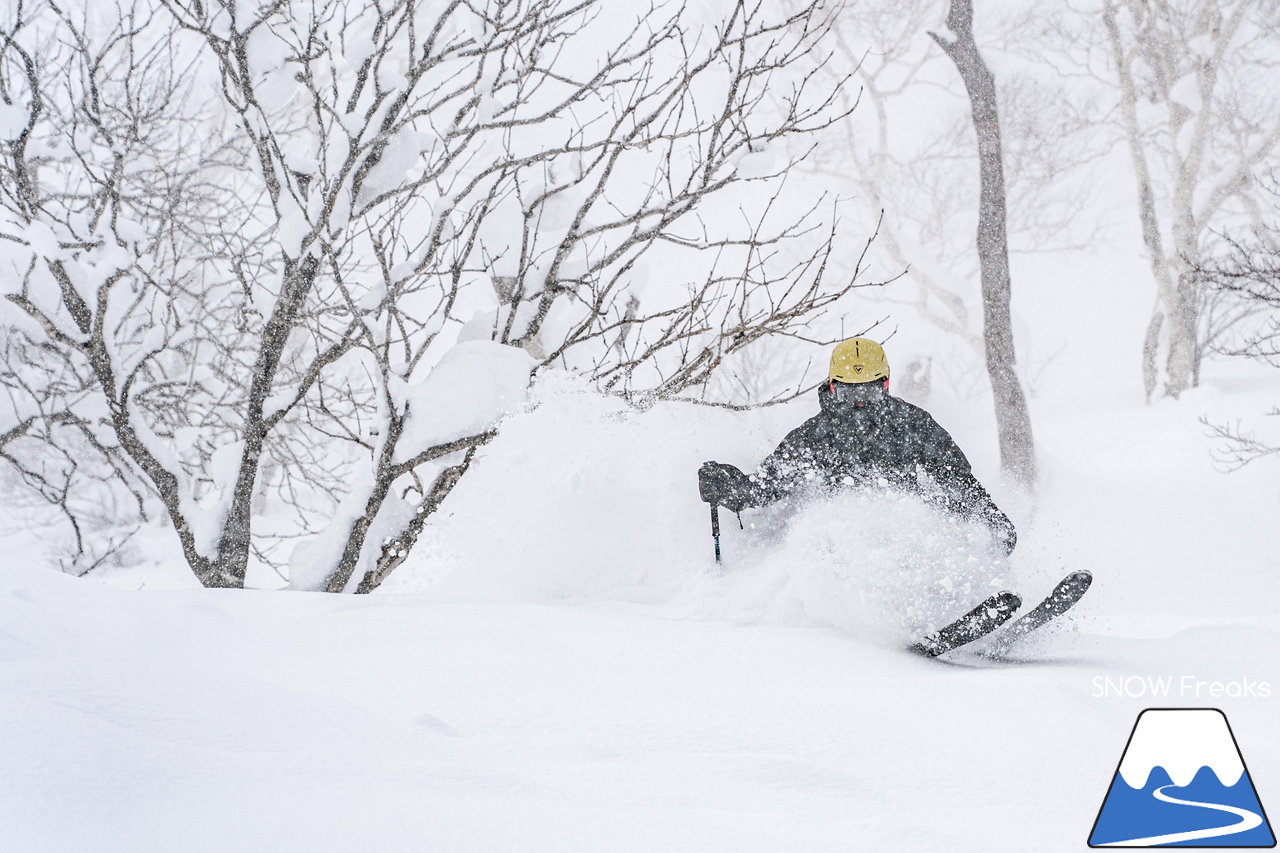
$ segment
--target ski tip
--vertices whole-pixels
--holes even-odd
[[[1016,610],[1022,606],[1022,597],[1015,592],[1008,590],[1004,590],[997,594],[996,598],[1002,606],[1006,607],[1012,610]]]
[[[1091,572],[1087,570],[1078,570],[1070,573],[1063,579],[1062,583],[1068,585],[1079,585],[1086,588],[1092,583],[1093,577]]]

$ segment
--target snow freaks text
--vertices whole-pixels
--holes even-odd
[[[1201,679],[1193,675],[1186,674],[1179,676],[1093,676],[1091,697],[1097,699],[1114,698],[1131,699],[1138,698],[1167,699],[1270,698],[1273,692],[1271,683],[1243,677],[1238,680],[1221,681]]]

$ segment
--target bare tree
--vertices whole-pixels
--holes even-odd
[[[1011,288],[1008,253],[1006,200],[999,116],[994,76],[983,60],[973,36],[973,0],[952,0],[947,22],[952,38],[930,33],[958,69],[969,96],[978,146],[980,185],[977,248],[981,271],[986,361],[994,396],[1002,469],[1016,481],[1030,488],[1036,480],[1036,465],[1030,418],[1022,386],[1015,370],[1016,359],[1010,310]]]
[[[116,557],[137,531],[139,521],[145,517],[145,489],[116,447],[102,444],[93,426],[85,420],[80,403],[90,391],[84,376],[55,352],[38,346],[21,329],[5,326],[0,349],[0,479],[9,523],[28,532],[37,531],[64,572],[83,575]]]
[[[1224,235],[1216,258],[1195,270],[1205,289],[1217,296],[1237,318],[1230,328],[1231,334],[1222,336],[1214,346],[1223,355],[1248,358],[1280,369],[1280,227],[1274,221],[1250,229],[1242,236]],[[1234,470],[1260,458],[1280,454],[1280,434],[1263,435],[1240,424],[1214,423],[1205,418],[1205,423],[1221,441],[1216,460],[1227,470]],[[1273,200],[1280,203],[1280,186],[1271,180],[1269,188]],[[1280,406],[1275,406],[1266,415],[1272,419],[1280,419]]]
[[[856,275],[830,282],[826,265],[833,239],[821,198],[796,214],[785,200],[788,160],[766,175],[742,169],[742,162],[789,137],[817,132],[841,116],[832,88],[813,86],[826,24],[816,2],[792,14],[771,14],[762,3],[727,2],[714,27],[697,27],[682,6],[650,5],[608,18],[601,0],[492,0],[482,3],[273,2],[247,13],[244,4],[140,0],[116,11],[120,25],[104,38],[49,3],[43,31],[20,13],[6,37],[28,132],[61,139],[69,122],[89,127],[67,161],[45,167],[24,144],[11,148],[7,228],[27,273],[7,297],[66,357],[85,365],[113,440],[157,495],[195,575],[208,586],[242,586],[252,558],[274,564],[287,545],[294,586],[340,591],[373,589],[403,559],[425,523],[495,433],[497,416],[514,404],[502,391],[545,366],[582,370],[611,392],[639,400],[697,392],[711,382],[724,360],[773,334],[813,340],[813,320],[859,282]],[[643,281],[641,260],[681,274],[676,280]],[[62,49],[43,53],[32,47],[47,30]],[[89,272],[80,280],[62,273],[70,262]],[[54,98],[46,80],[72,81]],[[467,401],[474,381],[485,401]]]
[[[918,316],[954,339],[951,356],[937,363],[939,373],[968,377],[986,349],[972,294],[981,275],[969,230],[956,224],[970,222],[979,178],[968,101],[952,82],[955,72],[926,31],[947,13],[944,0],[872,1],[844,4],[832,36],[839,62],[826,65],[829,75],[843,74],[852,66],[857,86],[841,89],[844,106],[860,105],[801,167],[848,192],[868,223],[882,219],[876,248],[898,269],[907,269],[904,285],[877,297],[878,302],[910,305]],[[1099,220],[1087,212],[1094,192],[1085,167],[1100,155],[1085,95],[1060,85],[1057,73],[1044,73],[1042,22],[1029,16],[986,20],[984,46],[999,53],[1003,81],[998,91],[1011,254],[1073,251],[1093,243]]]
[[[966,273],[957,267],[967,257],[962,248],[950,246],[948,230],[944,226],[962,202],[957,187],[938,182],[944,176],[930,169],[930,164],[952,166],[959,155],[947,147],[952,140],[949,131],[923,145],[919,139],[903,140],[896,126],[918,109],[911,95],[923,92],[936,93],[929,68],[937,57],[924,38],[927,24],[937,16],[939,3],[934,0],[907,3],[850,4],[842,7],[833,38],[841,63],[824,69],[833,77],[852,67],[857,88],[841,87],[840,96],[846,109],[863,106],[840,123],[839,145],[822,145],[803,167],[825,179],[851,184],[869,217],[879,222],[878,246],[917,286],[911,302],[920,316],[977,351],[981,346],[980,333],[972,328],[969,308],[962,294]],[[919,200],[927,197],[930,203],[923,209]]]
[[[207,178],[220,161],[173,109],[184,90],[178,81],[188,69],[172,46],[154,38],[154,11],[136,6],[97,11],[20,1],[0,34],[0,96],[5,112],[5,156],[0,164],[0,286],[10,308],[3,314],[4,365],[0,378],[7,400],[4,458],[17,481],[55,508],[73,530],[75,545],[68,570],[79,572],[96,565],[146,519],[146,486],[133,461],[143,447],[133,422],[137,414],[162,435],[187,419],[193,396],[191,383],[155,375],[150,362],[163,357],[165,344],[194,356],[192,337],[174,339],[179,314],[193,306],[192,236],[227,209],[217,201],[229,195]],[[104,381],[119,393],[104,401]]]
[[[1272,162],[1280,140],[1280,115],[1274,107],[1280,6],[1270,0],[1155,2],[1151,0],[1103,0],[1101,14],[1112,78],[1119,91],[1120,119],[1136,178],[1141,229],[1157,291],[1156,306],[1146,332],[1143,354],[1144,387],[1149,401],[1164,377],[1163,393],[1175,397],[1197,384],[1205,337],[1205,296],[1195,271],[1213,227],[1232,214],[1255,212],[1254,176]]]

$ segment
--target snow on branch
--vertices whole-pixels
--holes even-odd
[[[439,504],[520,400],[531,371],[578,370],[617,394],[670,396],[704,392],[725,358],[770,335],[814,337],[816,320],[863,279],[831,276],[834,203],[791,195],[784,177],[804,155],[776,157],[781,142],[818,133],[847,115],[838,81],[819,76],[830,20],[817,1],[782,12],[764,1],[730,0],[714,11],[669,3],[617,4],[594,0],[482,0],[478,2],[283,0],[257,5],[224,0],[118,0],[113,9],[68,13],[48,2],[25,6],[5,37],[6,131],[16,132],[5,167],[0,243],[19,285],[6,294],[30,334],[79,367],[82,399],[98,406],[97,436],[109,439],[158,499],[196,576],[207,585],[242,586],[252,564],[284,571],[296,544],[308,541],[304,587],[337,591],[376,586]]]

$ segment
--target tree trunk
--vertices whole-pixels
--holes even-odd
[[[344,592],[349,581],[357,569],[369,530],[383,505],[397,476],[393,462],[396,451],[408,414],[398,414],[394,408],[394,401],[388,398],[387,403],[391,413],[387,433],[377,459],[373,486],[367,499],[364,512],[354,520],[348,534],[346,543],[334,569],[326,581],[325,590],[332,593]]]
[[[1199,261],[1196,235],[1198,231],[1192,212],[1193,178],[1180,169],[1174,195],[1175,215],[1173,226],[1173,241],[1175,256],[1170,259],[1174,269],[1174,282],[1168,312],[1171,322],[1168,331],[1168,351],[1166,367],[1166,394],[1176,399],[1186,390],[1195,385],[1197,353],[1199,346],[1199,306],[1198,281],[1194,268]]]
[[[256,482],[270,427],[265,407],[272,390],[288,338],[295,325],[317,274],[319,262],[313,254],[287,265],[280,294],[264,329],[251,380],[243,431],[244,446],[232,495],[217,547],[217,554],[213,564],[218,586],[243,587],[247,571],[252,538],[253,500]]]
[[[994,397],[1002,471],[1013,480],[1030,489],[1036,479],[1036,465],[1031,424],[1025,396],[1015,370],[1016,359],[1010,312],[1011,286],[1008,255],[1006,200],[1002,156],[1002,147],[994,78],[980,55],[973,34],[973,0],[952,0],[946,24],[955,38],[949,41],[930,32],[958,69],[969,96],[978,145],[980,172],[980,193],[977,244],[981,272],[986,360]]]
[[[388,575],[402,564],[416,543],[429,517],[434,513],[468,469],[478,448],[478,443],[467,450],[462,461],[456,465],[445,468],[436,478],[414,517],[402,532],[384,545],[376,565],[365,573],[355,592],[362,594],[370,593],[384,581]]]
[[[1195,287],[1191,273],[1183,273],[1179,278],[1174,308],[1171,315],[1168,344],[1169,348],[1166,366],[1166,393],[1175,400],[1185,391],[1195,385],[1199,325]]]

